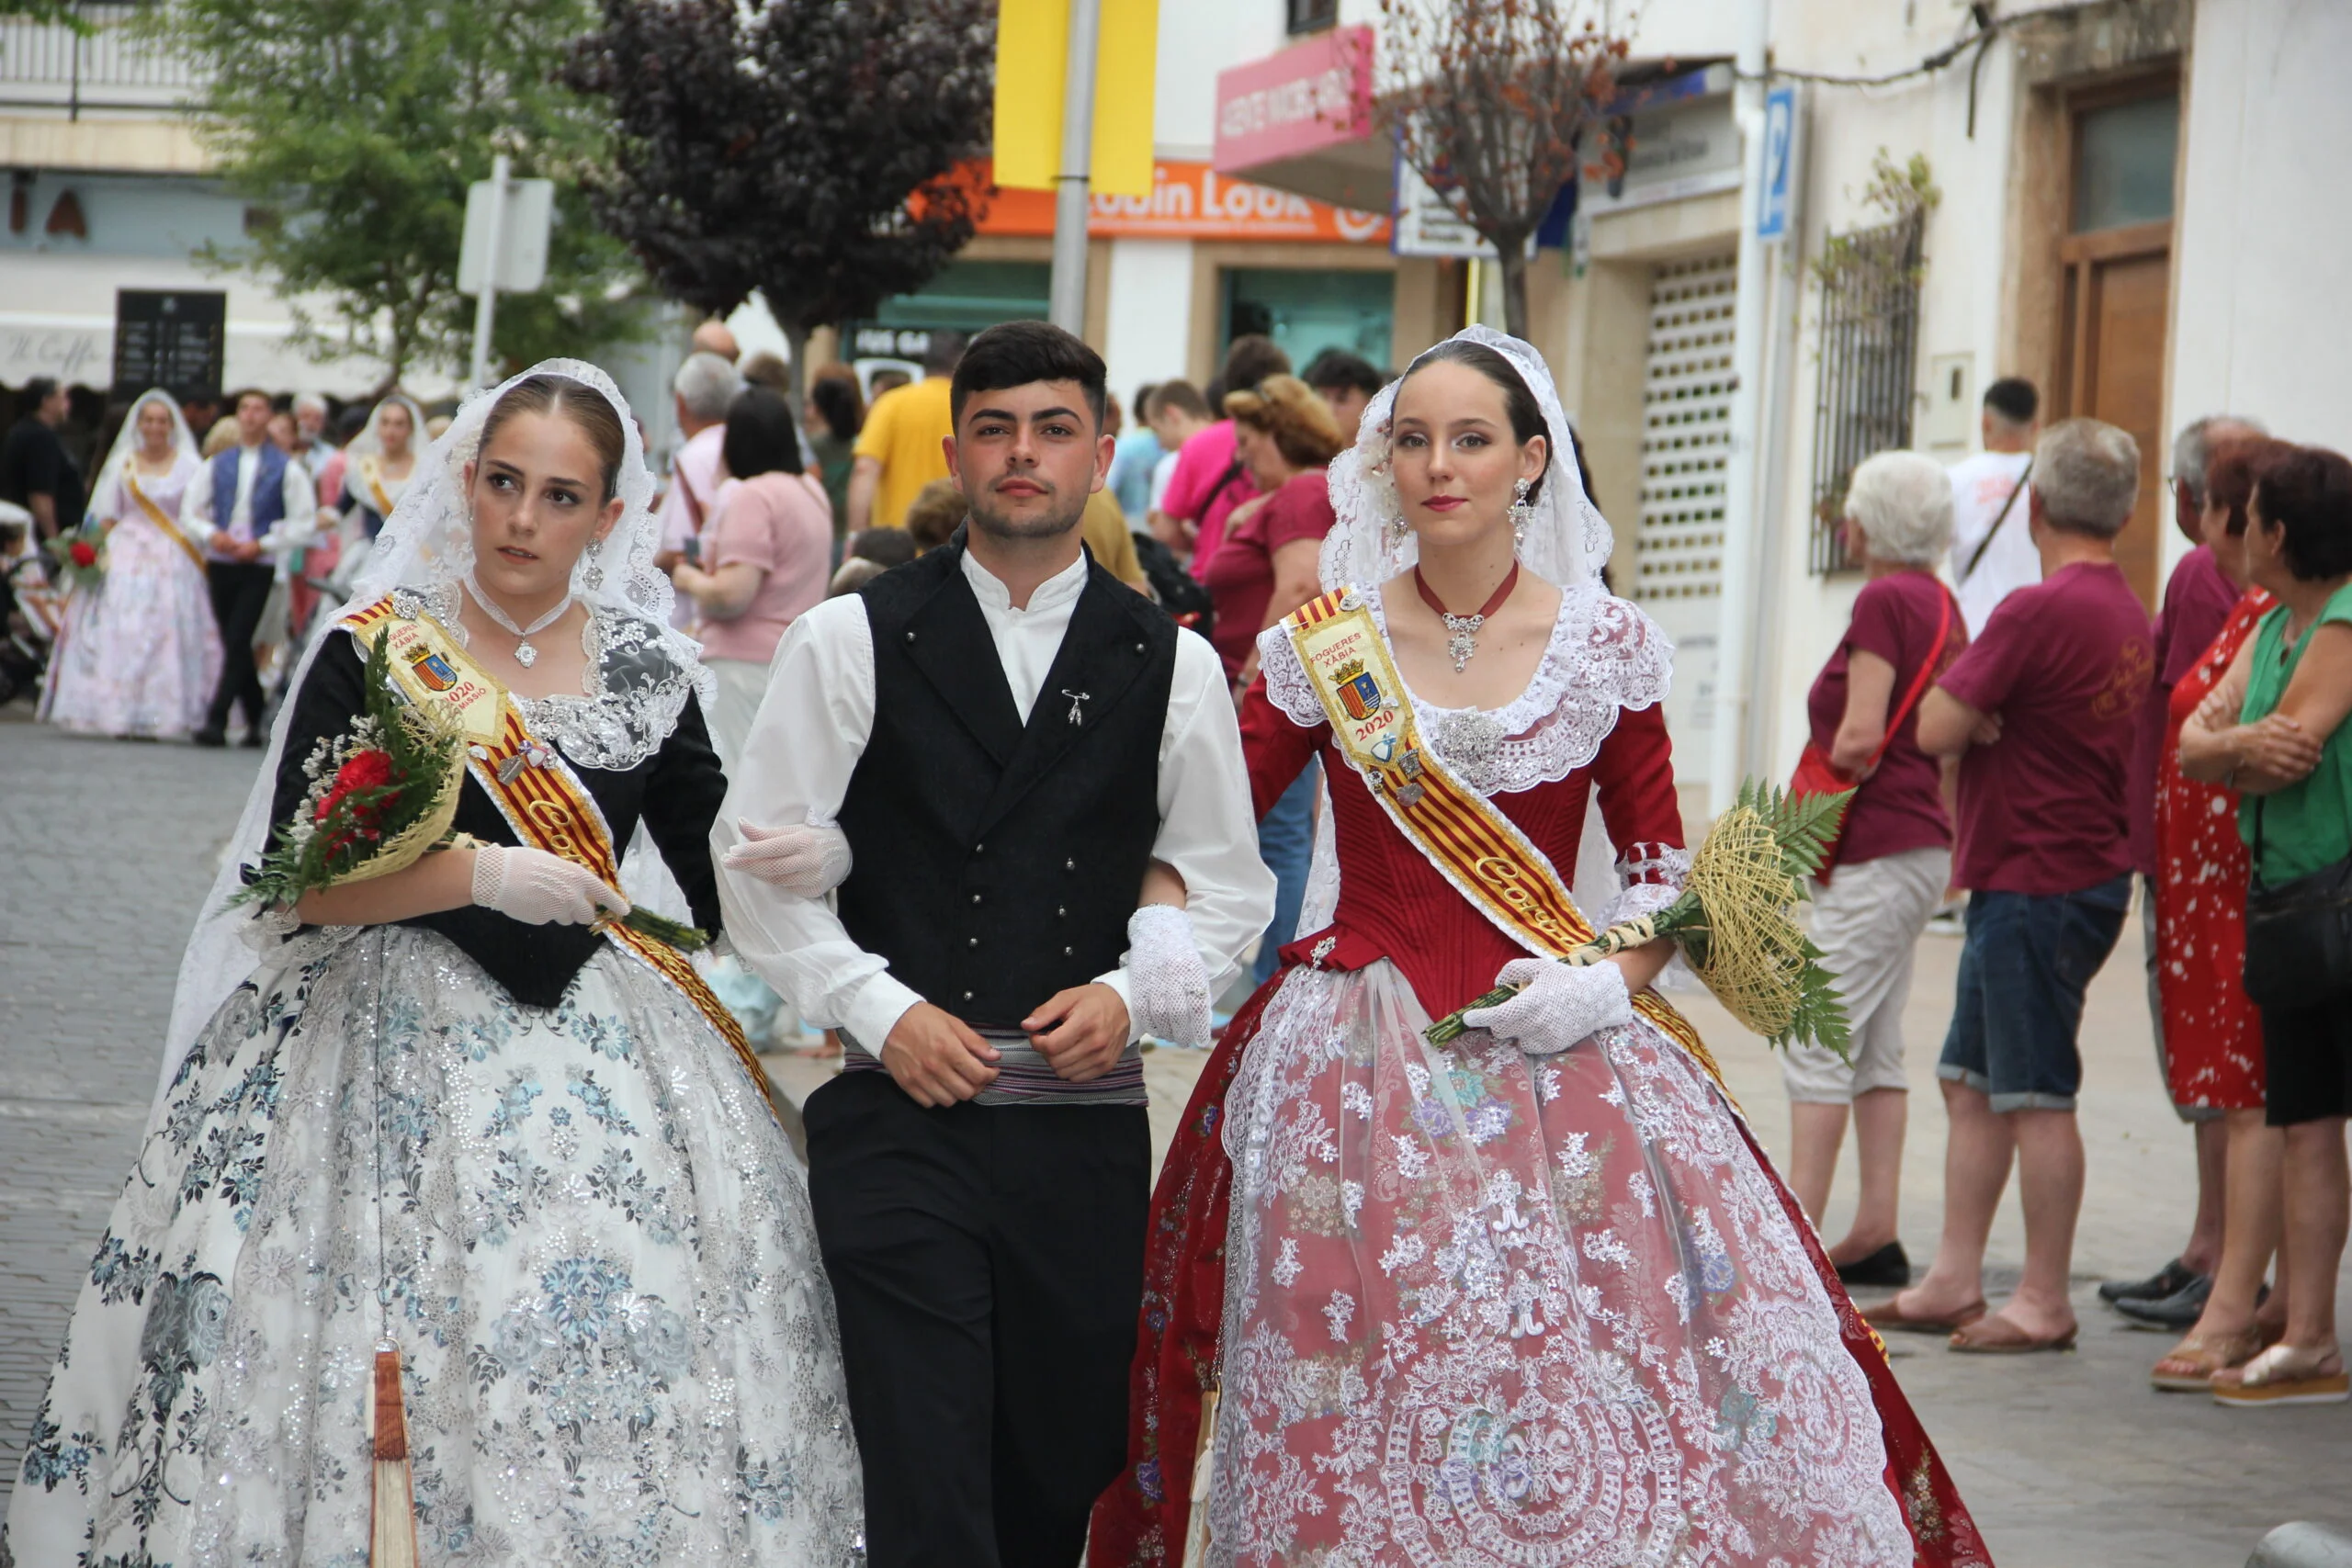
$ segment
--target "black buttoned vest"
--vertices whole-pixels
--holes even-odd
[[[1176,626],[1162,611],[1090,560],[1088,580],[1026,726],[1022,723],[991,636],[962,567],[963,536],[877,580],[862,591],[875,648],[875,723],[838,818],[853,846],[854,870],[839,890],[839,913],[850,936],[922,997],[977,1027],[1011,1030],[1054,994],[1117,967],[1159,827],[1158,763],[1176,653]]]

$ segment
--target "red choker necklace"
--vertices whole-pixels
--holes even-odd
[[[1421,601],[1441,617],[1448,632],[1448,651],[1457,673],[1463,672],[1476,651],[1476,637],[1488,617],[1498,610],[1513,591],[1521,572],[1515,558],[1508,573],[1493,594],[1475,614],[1460,615],[1449,612],[1428,584],[1418,564],[1413,569],[1413,580]]]

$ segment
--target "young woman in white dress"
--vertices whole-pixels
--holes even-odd
[[[594,367],[553,360],[469,402],[394,513],[351,606],[302,662],[224,872],[184,962],[163,1093],[82,1293],[18,1478],[0,1562],[348,1565],[368,1562],[372,1509],[369,1393],[379,1341],[398,1346],[421,1560],[436,1563],[847,1564],[858,1549],[861,1495],[831,1302],[792,1149],[703,992],[594,919],[628,902],[580,858],[531,844],[603,840],[616,858],[641,819],[704,926],[719,918],[707,837],[725,787],[701,716],[709,687],[690,643],[667,630],[671,587],[653,569],[652,482],[625,403]],[[261,918],[223,907],[275,825],[305,809],[315,743],[347,732],[362,704],[361,632],[406,620],[443,637],[507,692],[529,739],[510,776],[474,753],[455,824],[475,840],[381,878],[335,886]],[[530,826],[548,796],[571,801],[560,842]]]
[[[58,655],[41,704],[41,716],[67,729],[115,737],[182,738],[201,727],[221,660],[221,644],[207,591],[201,551],[179,527],[179,514],[188,483],[199,469],[196,443],[172,397],[157,389],[136,400],[93,488],[89,516],[106,525],[107,575],[96,586],[75,591],[69,600]]]

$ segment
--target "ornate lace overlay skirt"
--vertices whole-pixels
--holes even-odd
[[[202,726],[223,656],[203,571],[151,523],[135,516],[115,524],[108,541],[109,570],[100,587],[73,592],[40,716],[69,729],[115,736],[181,737]]]
[[[1884,1442],[1867,1379],[1841,1341],[1837,1313],[1726,1103],[1684,1055],[1645,1022],[1539,1059],[1476,1032],[1445,1051],[1421,1041],[1428,1016],[1386,962],[1351,975],[1295,969],[1269,1007],[1228,1097],[1225,1139],[1235,1164],[1211,1516],[1213,1562],[1353,1568],[1395,1564],[1537,1568],[1909,1565],[1914,1546],[1887,1481]]]
[[[592,958],[557,1010],[521,1009],[444,938],[407,929],[308,934],[274,954],[213,1018],[150,1131],[83,1291],[19,1478],[0,1562],[185,1568],[194,1564],[366,1564],[372,1498],[366,1407],[375,1344],[387,1335],[401,1348],[421,1555],[426,1564],[837,1564],[851,1561],[861,1530],[859,1474],[844,1400],[833,1303],[818,1256],[803,1177],[783,1134],[726,1046],[685,1000],[634,958],[612,950]]]

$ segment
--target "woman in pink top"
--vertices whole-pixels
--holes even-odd
[[[1235,509],[1259,492],[1238,453],[1233,421],[1227,417],[1197,432],[1186,441],[1179,455],[1160,507],[1165,516],[1193,527],[1191,571],[1204,581],[1222,542],[1227,520]],[[1291,373],[1291,364],[1283,351],[1261,334],[1247,334],[1232,342],[1217,383],[1212,385],[1210,402],[1220,406],[1226,393],[1253,389],[1269,378]]]
[[[703,661],[718,680],[718,699],[707,718],[722,763],[732,765],[763,694],[769,663],[786,627],[826,593],[832,532],[831,505],[820,479],[804,471],[797,434],[787,403],[772,390],[753,385],[738,394],[729,408],[721,460],[726,475],[695,556],[673,568],[673,583],[696,607],[695,635],[704,643]]]

